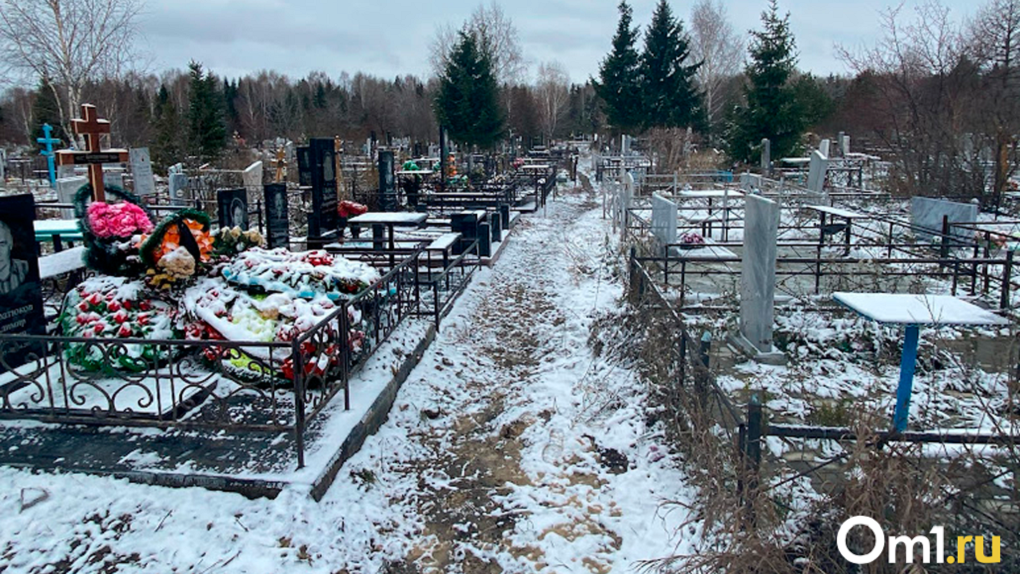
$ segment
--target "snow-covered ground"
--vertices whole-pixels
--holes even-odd
[[[645,426],[646,390],[633,373],[595,357],[588,346],[591,325],[599,315],[618,306],[623,283],[610,272],[619,261],[595,196],[580,191],[563,194],[547,210],[524,219],[495,268],[480,271],[443,326],[442,330],[401,391],[387,423],[344,468],[321,504],[294,489],[273,500],[249,500],[234,494],[143,486],[103,477],[46,474],[0,467],[0,572],[46,572],[273,573],[280,572],[630,572],[639,561],[693,551],[693,541],[676,530],[689,519],[687,511],[666,501],[690,502],[693,498],[659,428]]]

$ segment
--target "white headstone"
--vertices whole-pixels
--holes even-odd
[[[971,203],[960,203],[921,197],[913,197],[911,203],[911,224],[917,228],[915,232],[921,241],[930,241],[935,235],[942,232],[944,218],[948,217],[949,223],[972,223],[977,221],[979,210],[978,205]],[[973,240],[973,230],[952,229],[951,237],[963,241]]]
[[[625,134],[621,136],[621,155],[625,156],[629,154],[631,145],[631,137]]]
[[[147,148],[136,148],[129,150],[129,155],[131,170],[134,182],[134,193],[140,197],[150,196],[155,194],[155,184],[149,149]]]
[[[831,158],[831,143],[829,139],[825,139],[821,141],[818,151],[822,154],[825,159]]]
[[[103,177],[104,181],[104,185],[117,187],[123,189],[124,186],[123,181],[124,175],[122,171],[116,171],[104,170]]]
[[[760,166],[763,173],[768,173],[771,165],[771,141],[767,138],[763,138],[762,141],[761,166]]]
[[[57,179],[71,178],[76,176],[76,171],[74,165],[56,165],[56,175]]]
[[[843,135],[840,142],[840,146],[841,152],[844,157],[851,153],[851,149],[850,145],[851,141],[849,135]]]
[[[820,151],[814,151],[811,156],[810,163],[807,188],[811,191],[818,192],[823,192],[829,161]]]
[[[654,193],[652,197],[652,222],[651,231],[661,247],[677,243],[678,208],[675,203],[663,197],[659,193]]]
[[[73,204],[77,191],[83,186],[88,184],[88,178],[84,177],[70,177],[66,178],[58,178],[56,181],[56,187],[58,203],[67,204]],[[74,217],[74,210],[69,208],[65,208],[60,211],[63,218],[69,219]]]
[[[243,186],[247,189],[249,193],[258,193],[262,191],[263,181],[263,161],[256,161],[243,171],[242,176]]]
[[[740,173],[740,183],[742,191],[750,192],[762,189],[762,176],[757,174],[753,174],[749,172]]]
[[[172,174],[184,174],[184,163],[176,163],[178,164],[171,165],[168,169],[168,176]]]
[[[745,198],[745,225],[741,275],[740,332],[746,342],[761,355],[774,352],[773,339],[774,305],[778,231],[780,212],[778,204],[760,196],[750,195]]]

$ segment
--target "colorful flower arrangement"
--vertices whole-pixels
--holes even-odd
[[[238,227],[231,228],[220,228],[214,237],[213,248],[213,252],[216,257],[222,260],[234,257],[241,253],[253,248],[259,247],[263,244],[264,240],[263,236],[256,230],[251,230],[245,231]]]
[[[87,215],[89,226],[96,237],[104,239],[115,238],[128,239],[138,234],[147,234],[152,232],[154,226],[146,213],[137,205],[130,203],[109,204],[104,202],[94,202],[87,207]]]
[[[368,287],[380,278],[378,271],[370,265],[333,256],[321,250],[298,253],[293,253],[284,249],[268,250],[256,248],[240,254],[223,267],[222,274],[225,279],[233,284],[255,289],[268,293],[283,293],[293,297],[312,298],[318,293],[337,299],[355,294]]]
[[[705,246],[706,244],[704,237],[697,233],[693,232],[684,233],[680,238],[680,244],[686,248],[690,249]]]
[[[352,217],[364,214],[368,212],[367,206],[349,200],[345,200],[338,203],[338,215],[342,218],[346,219]]]
[[[152,217],[142,206],[140,198],[118,187],[108,185],[104,190],[110,198],[121,199],[121,203],[96,202],[88,203],[92,195],[92,187],[86,184],[76,192],[74,203],[86,250],[85,263],[91,269],[107,275],[124,276],[134,276],[141,272],[142,267],[135,244],[135,237],[153,230]]]
[[[210,261],[214,248],[214,240],[209,230],[209,216],[203,212],[192,210],[183,210],[161,222],[149,236],[143,236],[140,241],[139,250],[149,284],[154,288],[165,290],[181,285],[197,276]]]
[[[153,298],[142,281],[116,277],[103,276],[87,280],[69,293],[58,319],[64,336],[82,338],[159,339],[178,339],[181,332],[177,325],[177,309],[163,299]],[[66,349],[69,362],[89,372],[104,370],[106,361],[111,361],[113,367],[130,372],[140,372],[150,368],[154,363],[170,358],[171,349],[150,344],[125,344],[124,352],[113,356],[105,357],[101,346],[84,343],[70,343]]]

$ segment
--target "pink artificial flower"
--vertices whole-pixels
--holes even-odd
[[[87,207],[87,214],[89,225],[96,236],[100,238],[109,238],[114,237],[127,238],[139,233],[144,234],[151,233],[154,226],[145,213],[140,207],[131,203],[124,203],[110,204],[102,202],[94,202]]]

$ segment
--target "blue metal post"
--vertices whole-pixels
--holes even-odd
[[[900,379],[897,394],[897,403],[894,420],[894,431],[904,433],[907,429],[910,401],[912,392],[913,379],[915,371],[919,338],[919,325],[908,325],[906,329],[901,361]]]
[[[60,144],[61,140],[50,137],[53,129],[49,124],[44,124],[42,128],[45,137],[41,138],[37,138],[37,142],[46,146],[45,150],[41,151],[41,155],[47,158],[48,170],[48,174],[51,188],[56,188],[55,155],[53,149],[53,144]]]

